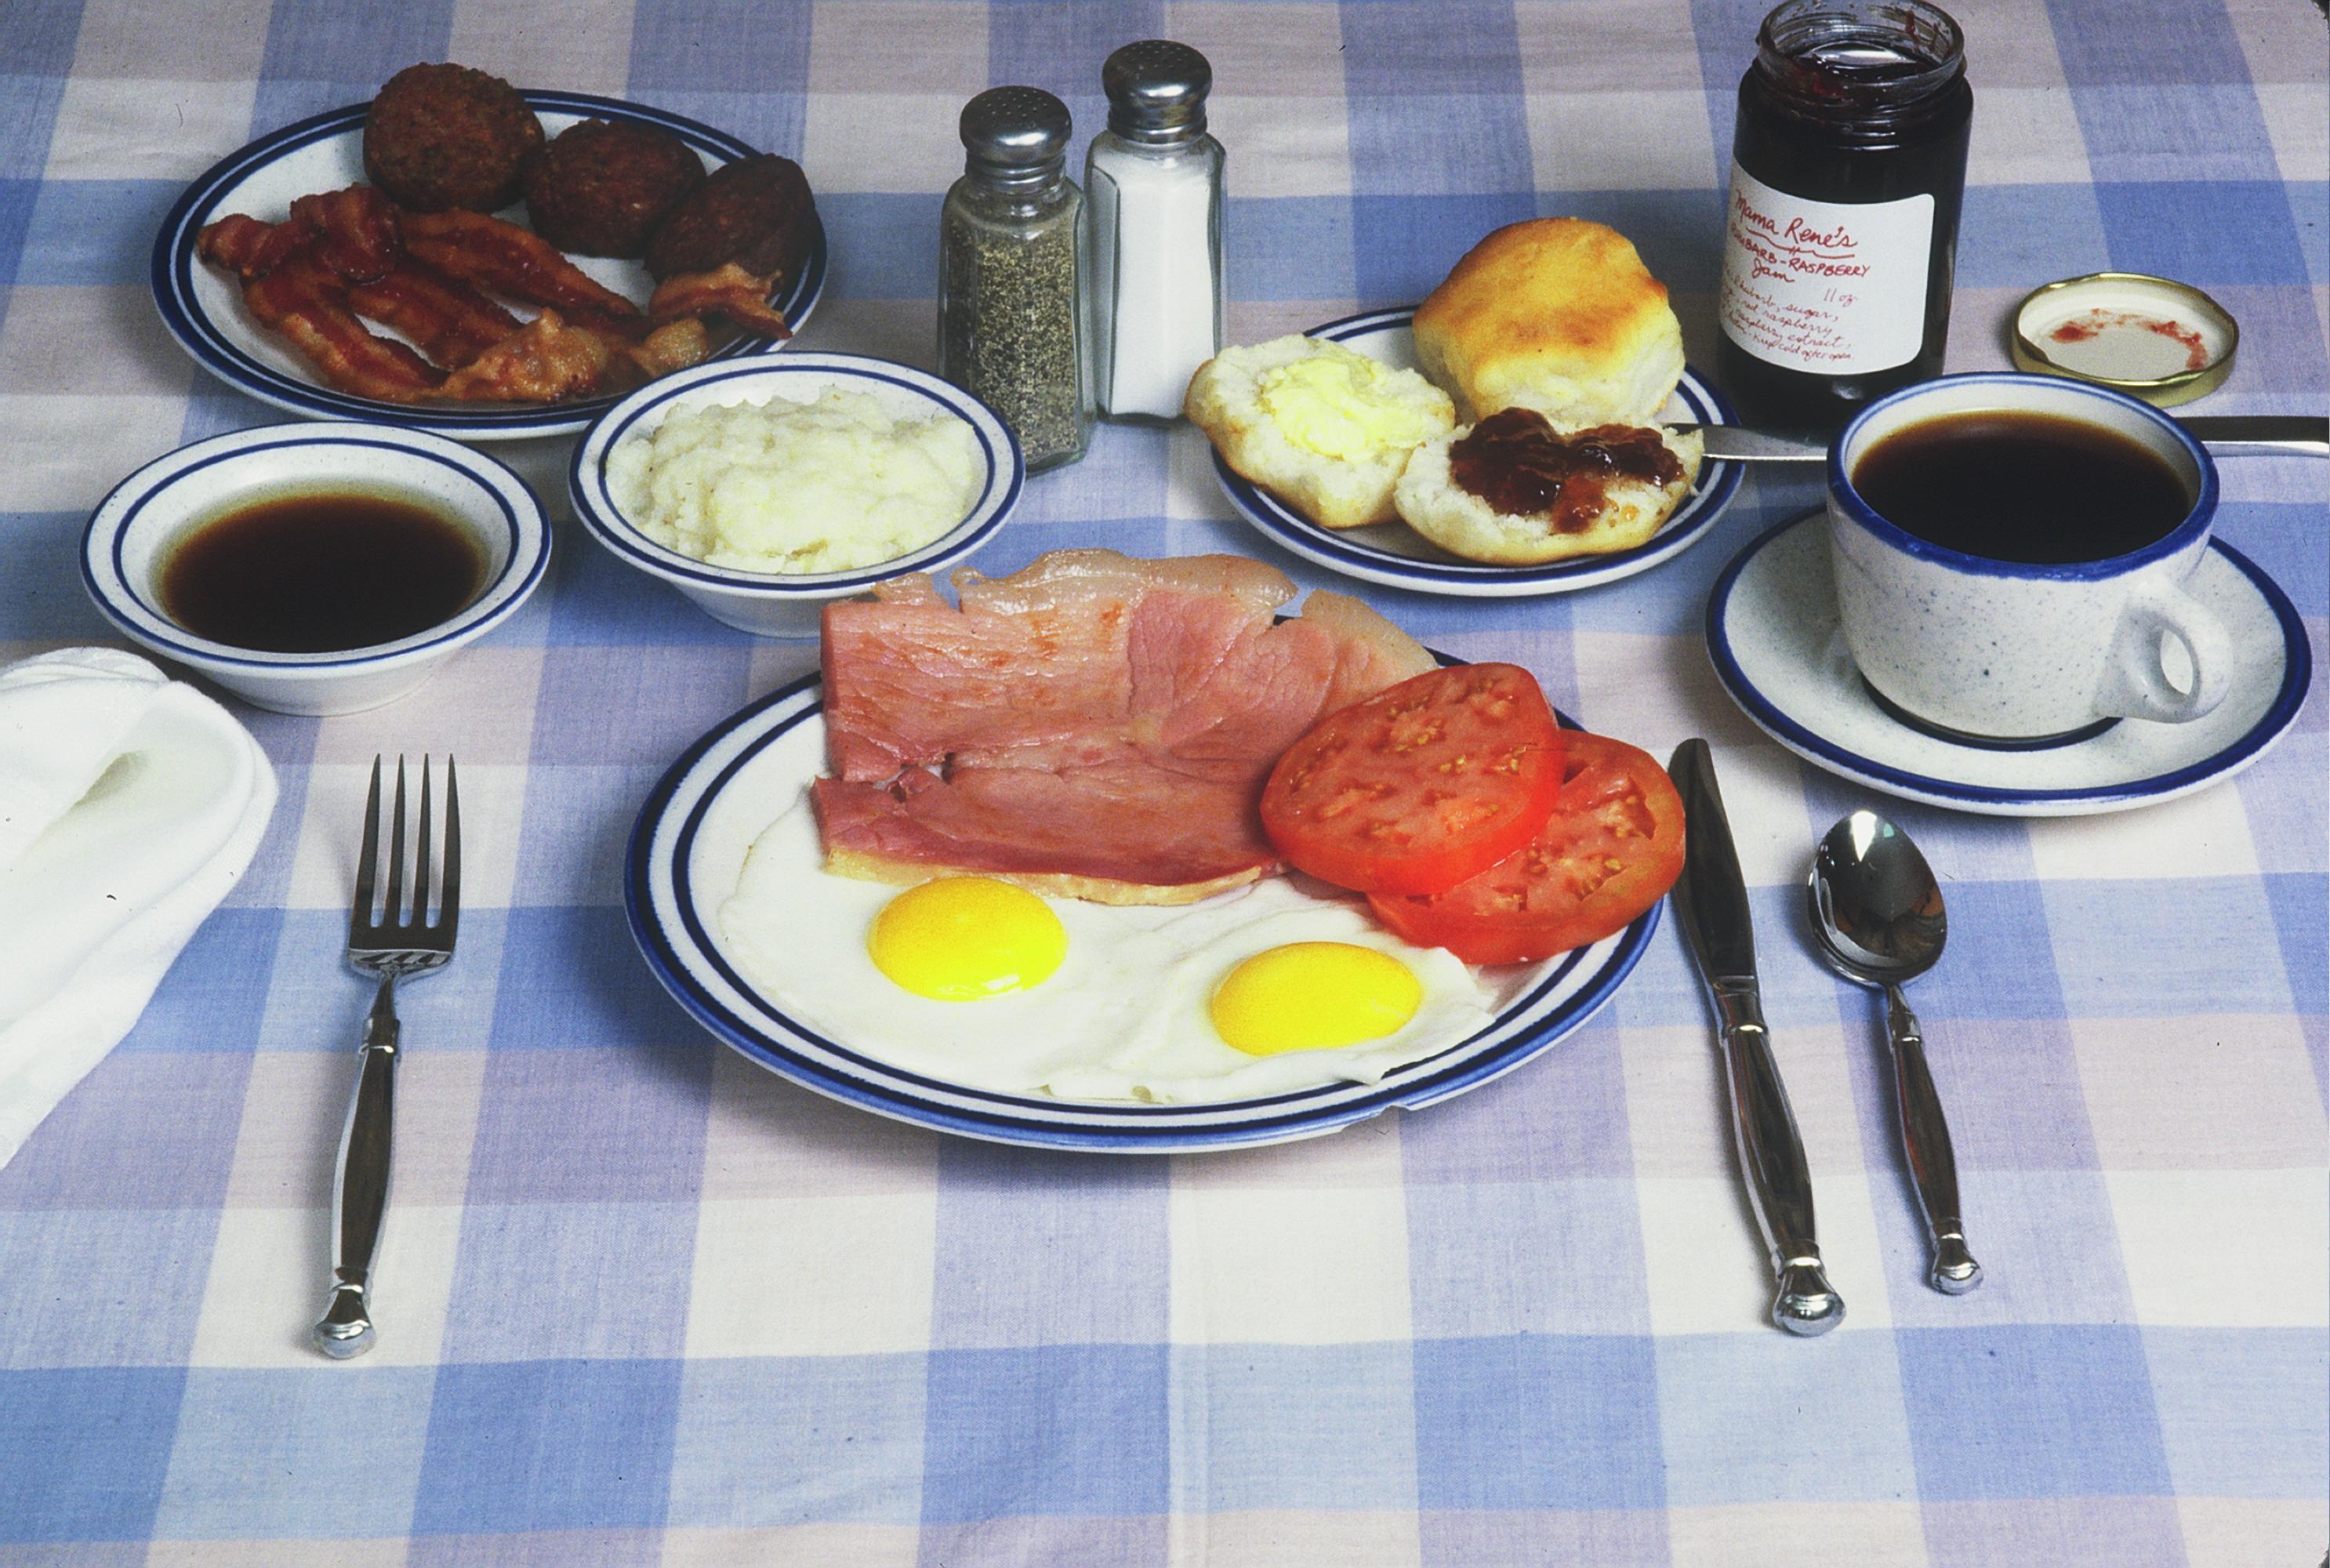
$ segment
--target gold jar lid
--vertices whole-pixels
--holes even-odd
[[[2023,371],[2060,374],[2114,388],[2163,407],[2186,402],[2218,388],[2230,373],[2239,342],[2239,328],[2231,315],[2203,291],[2175,280],[2138,273],[2107,271],[2048,283],[2023,298],[2013,315],[2013,362]]]

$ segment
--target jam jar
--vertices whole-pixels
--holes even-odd
[[[1718,379],[1752,423],[1832,432],[1874,397],[1939,373],[1945,348],[1973,100],[1965,77],[1963,31],[1946,13],[1923,0],[1785,0],[1764,20],[1756,59],[1740,83],[1719,299]]]

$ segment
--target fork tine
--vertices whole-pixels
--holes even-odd
[[[457,782],[453,757],[449,753],[446,770],[447,778],[440,921],[449,941],[452,939],[457,924],[459,904],[460,839]]]
[[[424,753],[420,796],[414,869],[415,882],[412,908],[412,923],[416,926],[426,925],[431,882],[431,793],[430,759]]]
[[[377,867],[383,760],[378,754],[372,771],[350,921],[352,935],[370,925]]]
[[[403,918],[402,902],[404,884],[406,794],[404,760],[400,754],[394,794],[394,803],[387,885],[383,918],[384,923],[390,925],[401,924]]]

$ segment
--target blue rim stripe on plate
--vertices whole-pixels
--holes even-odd
[[[677,373],[626,395],[575,447],[568,465],[569,494],[580,522],[602,543],[663,577],[680,577],[723,588],[737,587],[740,573],[712,567],[642,538],[622,521],[605,484],[604,458],[641,420],[673,399],[731,379],[791,373],[873,381],[911,392],[966,420],[980,442],[989,474],[980,496],[964,516],[978,521],[969,535],[955,537],[961,525],[907,556],[846,572],[800,575],[743,574],[772,586],[796,588],[825,596],[838,590],[868,587],[941,557],[970,553],[998,531],[1015,507],[1026,483],[1024,458],[999,415],[974,395],[923,371],[866,355],[804,353],[741,364],[699,367]]]
[[[1331,1131],[1397,1106],[1424,1106],[1508,1072],[1571,1032],[1601,1006],[1638,961],[1661,918],[1657,905],[1616,936],[1567,957],[1475,1038],[1387,1076],[1379,1085],[1338,1083],[1262,1100],[1189,1106],[1100,1105],[1003,1095],[931,1081],[858,1057],[778,1012],[729,969],[696,914],[687,869],[696,830],[728,780],[773,740],[820,710],[819,676],[812,673],[756,702],[700,738],[670,768],[649,794],[634,825],[626,857],[625,903],[628,922],[651,972],[680,1005],[725,1044],[795,1082],[867,1110],[959,1135],[1018,1144],[1118,1153],[1153,1153],[1237,1147]],[[691,970],[691,956],[739,996],[761,1002],[760,1019],[738,1015]],[[702,765],[718,746],[762,724],[709,779]],[[1470,1048],[1473,1053],[1433,1071],[1432,1063]],[[1579,971],[1599,953],[1590,975]]]
[[[308,417],[360,419],[444,436],[570,434],[618,400],[614,394],[539,407],[470,411],[457,405],[393,405],[354,396],[288,375],[253,357],[223,334],[194,298],[195,238],[226,193],[260,168],[313,144],[360,129],[369,104],[336,109],[302,119],[230,154],[198,177],[173,204],[156,239],[150,267],[150,286],[165,326],[199,365],[242,392]],[[700,151],[729,161],[754,154],[749,144],[683,116],[598,95],[526,90],[520,94],[535,111],[635,122],[668,130]],[[821,223],[805,265],[775,302],[796,330],[806,325],[821,295],[829,260]],[[780,345],[754,335],[743,335],[711,354],[714,360],[772,352]]]
[[[1427,591],[1530,585],[1548,592],[1592,586],[1646,569],[1696,543],[1728,508],[1744,477],[1744,465],[1719,459],[1707,460],[1693,491],[1652,539],[1631,550],[1527,567],[1424,561],[1349,542],[1340,532],[1321,527],[1294,513],[1264,489],[1235,472],[1217,449],[1211,457],[1217,479],[1238,515],[1268,538],[1313,561],[1391,585]],[[1358,313],[1311,328],[1304,335],[1341,343],[1412,326],[1414,306]],[[1677,390],[1697,423],[1736,424],[1737,414],[1718,389],[1688,368]]]
[[[244,442],[239,430],[218,439],[234,444],[154,477],[112,528],[108,580],[100,581],[90,559],[94,531],[115,498],[160,468],[197,449],[182,449],[138,470],[117,484],[92,511],[83,531],[81,567],[84,587],[98,609],[112,623],[152,644],[211,663],[278,671],[360,665],[420,653],[441,643],[487,631],[512,615],[546,570],[551,553],[548,519],[538,523],[540,546],[527,561],[518,513],[503,486],[473,471],[467,463],[491,464],[508,486],[530,495],[519,476],[497,459],[462,449],[459,458],[384,436],[310,431],[303,427],[283,427],[280,439]],[[219,463],[253,454],[305,447],[372,448],[431,462],[460,475],[490,496],[501,515],[508,543],[507,565],[454,618],[438,628],[393,643],[323,655],[267,658],[191,636],[138,591],[123,559],[128,534],[138,514],[169,486]],[[116,596],[149,619],[140,621],[118,609]],[[484,614],[472,616],[469,611],[494,600]]]
[[[2282,635],[2285,653],[2284,677],[2270,705],[2249,730],[2209,759],[2151,778],[2106,787],[2053,789],[2011,789],[1934,778],[1880,763],[1818,735],[1787,714],[1749,680],[1733,651],[1726,626],[1727,611],[1738,581],[1748,563],[1782,534],[1799,526],[1817,524],[1825,515],[1817,507],[1768,528],[1742,549],[1722,571],[1710,593],[1704,624],[1705,642],[1719,681],[1750,718],[1791,748],[1848,776],[1901,789],[1936,803],[1991,807],[2137,801],[2164,798],[2240,770],[2294,723],[2311,680],[2311,650],[2295,605],[2264,571],[2222,539],[2212,539],[2210,546],[2248,578],[2270,608]]]

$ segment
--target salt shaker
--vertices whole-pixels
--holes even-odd
[[[1081,194],[1064,171],[1072,120],[1062,100],[1038,89],[1009,85],[981,92],[964,107],[958,129],[967,153],[965,175],[951,188],[942,210],[939,305],[939,373],[983,401],[1015,431],[1029,471],[1075,460],[1084,453],[1094,416],[1079,304]]]
[[[1103,84],[1110,104],[1107,128],[1089,146],[1086,185],[1091,203],[1090,309],[1094,374],[1101,410],[1113,418],[1172,419],[1179,414],[1190,377],[1221,346],[1223,329],[1221,222],[1225,152],[1207,131],[1206,99],[1211,85],[1210,65],[1199,52],[1179,43],[1151,39],[1118,48],[1103,63]]]

